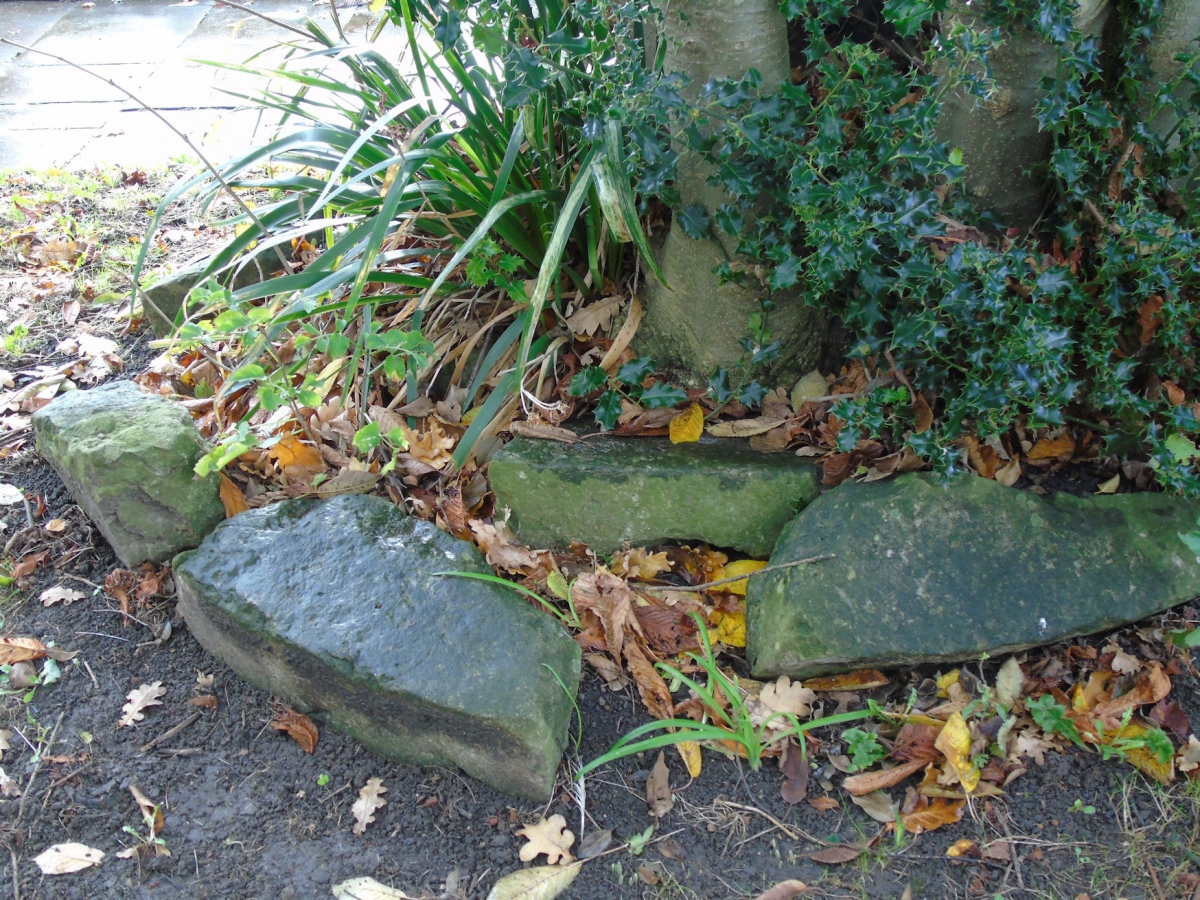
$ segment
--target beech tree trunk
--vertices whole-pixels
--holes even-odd
[[[646,287],[646,313],[638,337],[639,351],[653,358],[658,367],[688,382],[703,383],[719,366],[732,367],[744,353],[738,340],[747,334],[750,315],[758,311],[766,288],[752,289],[720,284],[712,269],[727,258],[733,258],[737,241],[717,233],[709,240],[691,239],[673,222],[659,255],[661,267],[669,288],[651,280]],[[778,0],[672,0],[664,27],[665,71],[686,73],[693,98],[710,78],[740,77],[753,67],[763,75],[763,91],[773,92],[790,74],[786,21],[779,10]],[[768,321],[774,338],[781,340],[784,354],[775,371],[793,373],[811,370],[821,356],[825,319],[795,296],[775,295],[776,306]],[[707,184],[708,169],[698,158],[686,154],[680,159],[678,185],[684,206],[700,202],[710,214],[729,199],[722,189]]]

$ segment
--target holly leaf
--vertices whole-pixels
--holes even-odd
[[[128,702],[122,708],[123,715],[118,723],[118,727],[126,727],[131,726],[144,718],[144,711],[148,706],[160,705],[166,692],[160,680],[150,684],[144,684],[126,694]]]
[[[606,371],[601,366],[589,366],[575,375],[569,385],[568,392],[571,396],[583,396],[601,388],[607,383],[608,376]]]
[[[574,862],[574,858],[570,851],[575,839],[574,833],[566,829],[566,819],[561,815],[555,814],[548,818],[544,818],[517,831],[517,836],[525,837],[527,842],[519,851],[521,861],[528,862],[544,854],[551,865],[564,865]]]
[[[610,430],[615,427],[621,412],[621,401],[620,396],[615,390],[609,390],[601,394],[594,413],[595,419],[605,430]]]
[[[653,409],[670,407],[686,400],[687,396],[683,390],[663,382],[657,382],[649,388],[643,391],[639,399],[641,404],[648,409]]]
[[[358,797],[352,805],[351,811],[356,823],[352,830],[355,835],[364,835],[367,826],[375,821],[374,814],[388,802],[381,796],[388,791],[382,784],[382,779],[375,777],[369,778],[360,791]]]

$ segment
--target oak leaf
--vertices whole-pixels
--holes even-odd
[[[566,819],[561,815],[555,814],[548,818],[544,818],[517,831],[515,835],[527,838],[527,843],[519,850],[519,858],[524,862],[531,861],[540,855],[545,855],[550,865],[565,865],[575,861],[570,849],[576,839],[572,831],[566,829]]]
[[[39,596],[40,602],[47,607],[60,603],[67,607],[75,602],[85,599],[87,595],[81,591],[73,590],[60,585],[44,590]]]
[[[816,700],[815,692],[798,681],[793,683],[788,676],[781,676],[777,681],[764,684],[758,699],[775,713],[790,713],[801,719],[810,715],[812,703]]]
[[[660,574],[671,570],[672,563],[666,552],[651,553],[643,547],[619,551],[614,555],[610,569],[613,574],[637,581],[652,581]]]
[[[566,322],[573,334],[592,336],[598,331],[606,332],[610,329],[613,319],[618,312],[625,298],[618,296],[609,296],[581,307],[568,316]]]
[[[122,716],[118,723],[118,727],[128,727],[143,719],[145,707],[162,704],[161,698],[167,693],[160,680],[150,684],[143,684],[126,695],[128,701],[122,708]]]
[[[367,826],[375,821],[375,813],[388,802],[381,796],[388,791],[382,784],[382,780],[376,776],[368,779],[360,791],[358,797],[352,805],[351,811],[356,823],[351,831],[356,835],[364,834]]]

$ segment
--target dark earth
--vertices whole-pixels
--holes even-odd
[[[133,608],[129,624],[102,584],[119,563],[51,469],[28,447],[0,459],[0,481],[20,487],[32,499],[33,529],[21,504],[3,508],[4,536],[15,558],[49,549],[48,563],[0,596],[0,635],[35,638],[77,653],[56,684],[0,693],[0,729],[13,732],[0,764],[22,796],[0,796],[0,890],[19,900],[41,898],[317,898],[343,880],[369,875],[414,897],[485,898],[499,877],[521,868],[519,828],[560,813],[578,838],[612,830],[605,854],[587,861],[564,897],[586,900],[614,898],[752,898],[782,880],[797,879],[810,887],[803,896],[861,898],[1200,898],[1200,780],[1181,779],[1164,789],[1125,763],[1080,750],[1047,756],[1010,784],[1004,797],[975,800],[961,822],[919,835],[897,835],[852,804],[826,754],[839,749],[837,732],[824,731],[808,799],[830,796],[839,805],[825,811],[781,798],[782,775],[772,759],[757,773],[706,750],[702,775],[690,782],[679,755],[667,751],[675,805],[659,822],[651,817],[645,794],[653,756],[626,758],[588,777],[585,794],[575,793],[565,764],[553,802],[539,807],[498,794],[456,771],[407,767],[380,758],[324,728],[312,755],[270,725],[282,704],[242,682],[198,645],[175,613],[172,594]],[[1164,632],[1200,622],[1200,604],[1194,603],[1111,635],[1072,642],[1099,648],[1112,639],[1136,657],[1169,660],[1173,691],[1195,730],[1200,717],[1196,659],[1164,646]],[[572,767],[596,758],[624,733],[648,720],[634,687],[613,693],[587,666],[579,700],[581,742],[567,754]],[[49,846],[74,841],[104,851],[102,864],[75,874],[43,877],[33,859]],[[19,359],[3,361],[19,377],[36,365],[69,361],[52,350],[66,329],[49,324],[32,329],[34,340]],[[381,778],[387,802],[361,836],[353,834],[352,804],[369,778]],[[129,690],[160,681],[167,694],[133,727],[116,727]],[[892,683],[870,695],[898,709],[933,670],[891,672]],[[1007,843],[1009,859],[951,859],[945,851],[960,840]],[[142,370],[154,354],[146,334],[119,335],[128,378]],[[130,787],[137,787],[163,814],[158,855]],[[1041,489],[1095,491],[1095,472],[1046,479]],[[828,865],[807,857],[835,843],[863,848],[852,861]],[[56,585],[85,592],[85,600],[43,608],[38,594]],[[964,667],[991,685],[1003,658]],[[1029,653],[1027,662],[1068,656],[1063,645]],[[216,710],[189,705],[188,700],[210,692],[220,700]],[[637,855],[627,843],[652,826],[654,834]],[[89,309],[80,318],[102,330],[114,327]],[[43,526],[56,518],[68,523],[57,535]],[[142,850],[128,859],[115,856],[127,847]],[[741,659],[725,660],[746,675]]]

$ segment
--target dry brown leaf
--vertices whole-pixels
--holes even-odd
[[[61,534],[67,529],[68,525],[66,520],[60,518],[56,518],[47,522],[44,526],[45,529],[52,534]]]
[[[883,686],[889,683],[888,677],[878,670],[868,669],[837,675],[815,677],[804,682],[805,687],[818,692],[847,691],[863,690]]]
[[[789,900],[808,890],[807,884],[794,879],[790,879],[775,885],[759,895],[755,900]]]
[[[819,796],[821,797],[808,798],[807,801],[811,807],[819,811],[829,811],[835,809],[840,808],[840,803],[832,797],[828,796]]]
[[[884,824],[890,824],[894,822],[896,817],[896,808],[889,796],[882,791],[876,791],[862,796],[851,795],[851,800],[872,818]]]
[[[917,434],[922,434],[929,430],[933,423],[934,415],[927,401],[922,393],[918,393],[913,401],[914,421],[914,432]]]
[[[487,896],[487,900],[554,900],[574,881],[582,866],[582,862],[576,862],[569,865],[543,866],[515,871],[497,881]]]
[[[674,703],[670,692],[663,678],[649,661],[636,641],[631,638],[625,644],[624,653],[629,671],[634,679],[643,702],[650,714],[656,718],[667,719],[674,715]]]
[[[1187,400],[1185,392],[1177,385],[1173,381],[1167,380],[1163,380],[1161,386],[1167,398],[1169,404],[1173,406],[1179,406],[1184,404]]]
[[[24,661],[39,659],[47,655],[47,647],[42,642],[32,638],[8,638],[0,637],[0,665],[9,665]]]
[[[324,499],[347,494],[361,494],[368,493],[374,489],[380,478],[378,474],[364,469],[354,468],[348,468],[343,470],[331,479],[314,487],[312,493],[318,497]]]
[[[237,486],[225,473],[221,471],[220,476],[219,497],[225,508],[227,518],[231,518],[242,512],[248,511],[249,507],[242,492]]]
[[[1021,479],[1022,472],[1019,457],[1014,457],[1005,465],[997,470],[994,476],[994,480],[1008,487],[1014,486]]]
[[[352,805],[351,811],[356,823],[352,829],[353,834],[360,835],[364,834],[367,826],[375,821],[375,813],[388,802],[381,796],[388,791],[382,784],[382,780],[376,776],[368,779],[360,791],[358,797]]]
[[[318,729],[310,718],[289,707],[285,707],[271,722],[269,726],[278,731],[285,732],[297,742],[306,753],[313,753],[319,738]]]
[[[524,862],[531,861],[540,855],[545,855],[550,865],[564,865],[574,862],[574,856],[569,852],[575,840],[575,834],[566,828],[566,819],[561,815],[555,814],[532,825],[528,825],[517,831],[515,835],[527,838],[527,843],[519,850],[519,858]]]
[[[550,440],[562,443],[571,444],[577,443],[580,439],[575,433],[568,429],[539,422],[522,421],[516,420],[509,425],[509,430],[514,434],[533,439],[542,440]]]
[[[647,780],[646,797],[650,813],[654,818],[660,818],[668,813],[673,808],[674,804],[669,781],[669,772],[665,759],[665,753],[661,750]]]
[[[49,550],[39,552],[31,553],[23,557],[22,561],[13,567],[10,574],[13,579],[21,579],[26,577],[44,565],[50,560],[51,554]]]
[[[1140,342],[1144,345],[1150,343],[1162,322],[1160,313],[1164,303],[1164,298],[1160,295],[1153,295],[1139,306]]]
[[[267,452],[268,457],[276,462],[277,467],[289,478],[307,483],[316,475],[326,471],[326,466],[323,456],[318,448],[303,441],[294,435],[286,435],[270,448]]]
[[[937,798],[931,799],[919,795],[916,808],[912,811],[901,816],[901,820],[907,831],[915,835],[927,831],[932,831],[945,825],[957,823],[963,816],[966,801]]]
[[[925,759],[917,759],[900,764],[893,768],[879,771],[864,773],[847,777],[843,782],[843,787],[854,796],[864,796],[878,790],[889,788],[894,786],[913,774],[923,769],[927,763]]]
[[[70,842],[51,846],[34,858],[34,861],[44,875],[59,875],[77,872],[99,864],[105,856],[104,852],[79,843]]]
[[[806,855],[808,859],[828,865],[834,865],[841,864],[855,860],[864,852],[864,848],[857,845],[834,845]]]
[[[793,683],[787,676],[781,676],[777,681],[765,684],[760,691],[759,700],[776,713],[790,713],[803,719],[811,714],[811,704],[816,700],[815,692],[798,681]],[[779,721],[786,727],[790,727],[785,718],[779,716]]]
[[[731,420],[715,422],[707,426],[707,432],[715,437],[724,438],[746,438],[771,431],[783,423],[786,419],[778,417],[761,417],[752,419]]]
[[[40,602],[47,607],[59,603],[68,606],[75,602],[85,599],[87,596],[84,592],[70,589],[60,585],[44,590],[39,596]]]
[[[1096,705],[1092,712],[1096,719],[1110,723],[1121,719],[1125,713],[1139,706],[1157,703],[1168,695],[1171,689],[1171,682],[1158,661],[1149,661],[1131,690],[1119,697]]]
[[[484,553],[490,565],[515,574],[519,574],[539,580],[558,570],[549,551],[535,551],[516,543],[505,525],[490,524],[477,519],[470,519],[468,525],[479,547]]]
[[[160,680],[150,684],[143,684],[126,695],[128,701],[122,708],[122,716],[118,723],[118,727],[126,727],[131,726],[144,718],[143,710],[150,706],[162,704],[161,698],[167,693]]]
[[[657,575],[671,570],[672,563],[666,552],[651,553],[644,548],[633,548],[633,549],[617,551],[614,555],[610,569],[614,575],[632,580],[647,582],[655,580]]]
[[[597,331],[608,332],[614,318],[626,298],[619,296],[609,296],[586,305],[578,309],[566,318],[567,324],[573,334],[591,336],[595,335]]]
[[[1070,432],[1064,432],[1056,437],[1044,437],[1037,441],[1027,454],[1028,458],[1033,460],[1046,459],[1060,459],[1068,462],[1076,448],[1076,442]]]
[[[201,695],[187,700],[188,705],[211,709],[216,709],[219,705],[219,701],[217,697],[213,695]]]

